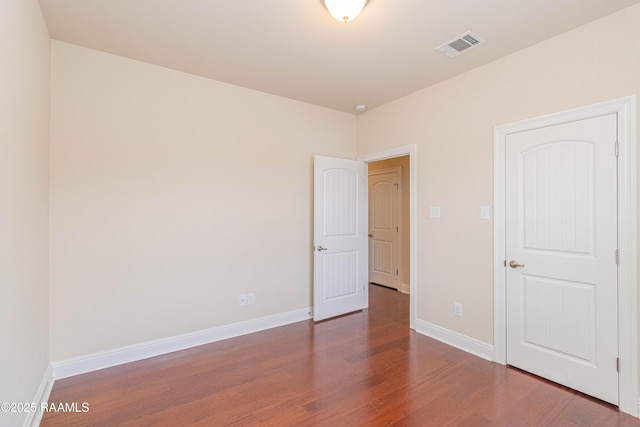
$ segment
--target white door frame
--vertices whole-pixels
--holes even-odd
[[[416,144],[411,144],[382,151],[358,156],[357,160],[363,161],[367,163],[389,159],[409,155],[409,173],[410,225],[410,242],[409,246],[410,272],[410,281],[409,285],[410,291],[410,328],[415,330],[416,316],[417,288],[416,286],[417,280],[417,202],[416,198],[417,192],[417,166],[416,168],[417,161]]]
[[[613,113],[617,114],[619,151],[618,164],[618,242],[620,253],[620,260],[618,270],[618,323],[620,368],[619,373],[619,407],[622,411],[638,417],[640,413],[640,403],[638,399],[638,326],[637,254],[638,254],[636,230],[637,226],[636,129],[637,115],[635,95],[588,106],[496,127],[494,131],[494,329],[494,359],[497,363],[506,364],[506,285],[504,261],[505,257],[505,155],[507,135],[514,133]]]

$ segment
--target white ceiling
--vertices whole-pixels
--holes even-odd
[[[640,2],[633,0],[371,0],[357,19],[347,24],[336,21],[328,13],[320,0],[39,0],[52,38],[82,46],[261,91],[351,113],[355,104],[361,103],[373,108],[601,17]],[[450,58],[436,51],[436,47],[467,31],[472,31],[488,42],[455,58]]]

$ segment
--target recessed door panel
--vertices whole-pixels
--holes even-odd
[[[569,252],[581,254],[592,254],[594,241],[594,212],[595,204],[592,172],[594,168],[594,142],[562,141],[538,146],[522,154],[523,205],[524,219],[524,249],[545,250]]]
[[[341,169],[330,169],[323,172],[324,188],[325,193],[324,198],[325,205],[323,213],[324,217],[323,220],[325,227],[323,231],[325,237],[346,236],[353,236],[357,235],[358,189],[358,175],[349,170]]]
[[[324,255],[324,260],[323,264],[324,272],[323,277],[324,281],[322,285],[323,293],[323,301],[328,302],[334,299],[352,296],[357,294],[358,290],[357,284],[358,264],[358,255],[357,251],[350,251],[346,252],[330,253]]]
[[[523,275],[524,296],[521,309],[525,343],[540,350],[552,352],[559,357],[567,357],[595,365],[596,326],[595,284],[589,283],[580,283]]]

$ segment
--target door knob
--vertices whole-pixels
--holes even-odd
[[[511,260],[509,263],[509,266],[512,268],[525,267],[525,265],[523,264],[517,264],[519,263],[515,260]]]
[[[319,251],[325,251],[329,249],[327,248],[325,248],[321,246],[317,246],[316,250]]]
[[[373,234],[371,234],[367,235],[371,238],[373,237]]]

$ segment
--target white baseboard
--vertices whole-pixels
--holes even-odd
[[[47,403],[54,383],[54,379],[52,375],[52,368],[49,364],[44,373],[43,378],[32,402],[37,404],[40,409],[42,403]],[[23,425],[25,427],[38,427],[40,424],[43,414],[43,412],[39,410],[28,412]]]
[[[494,361],[494,347],[489,344],[456,332],[449,330],[419,319],[415,319],[416,332],[417,332],[472,354],[490,361]]]
[[[128,346],[86,355],[70,359],[52,362],[53,378],[59,379],[94,371],[140,360],[185,349],[247,334],[310,319],[310,307],[228,325],[221,326],[208,329]]]
[[[410,294],[410,285],[406,283],[401,283],[398,289],[399,292],[406,294]]]

